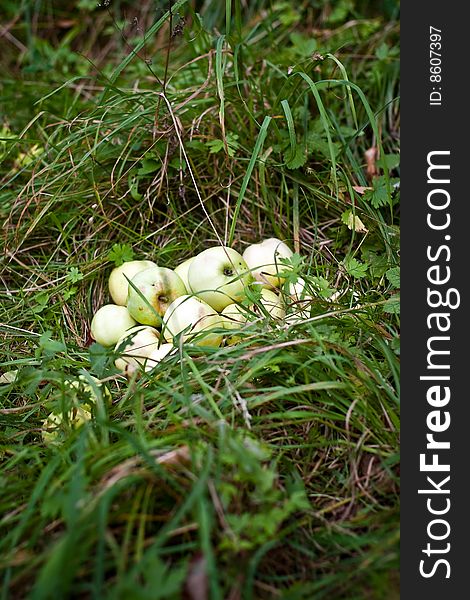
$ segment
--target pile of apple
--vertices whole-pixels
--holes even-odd
[[[114,346],[117,357],[115,367],[128,377],[138,369],[151,370],[174,349],[176,341],[202,345],[219,346],[225,337],[229,344],[238,342],[239,337],[229,333],[243,326],[249,319],[250,312],[261,312],[277,321],[285,318],[285,306],[280,291],[288,265],[283,259],[288,259],[294,254],[285,243],[274,237],[246,248],[243,255],[231,248],[223,246],[211,247],[181,263],[173,270],[148,260],[133,260],[113,269],[109,278],[109,291],[114,304],[106,304],[94,314],[91,324],[91,337],[106,348]],[[301,279],[289,287],[288,293],[294,301],[305,307],[311,298],[305,294],[304,283]],[[260,290],[259,302],[247,307],[246,293],[257,286]],[[304,309],[299,312],[304,317],[308,315]]]
[[[194,344],[218,347],[224,339],[228,345],[240,341],[240,330],[253,315],[264,316],[278,322],[294,322],[308,318],[312,297],[308,294],[303,278],[285,284],[285,274],[291,267],[283,259],[289,259],[293,254],[289,247],[279,239],[272,238],[249,246],[242,255],[230,248],[222,246],[212,247],[178,265],[174,270],[158,266],[150,260],[133,260],[113,269],[109,278],[109,291],[114,304],[106,304],[94,314],[91,324],[91,337],[104,347],[113,347],[117,356],[115,366],[128,377],[139,369],[151,370],[180,343],[188,341]],[[92,419],[93,408],[98,402],[111,403],[111,393],[105,385],[94,377],[82,375],[67,383],[72,395],[79,394],[85,402],[74,399],[73,407],[64,414],[50,413],[44,420],[42,430],[43,441],[47,446],[63,443],[71,429],[77,429]],[[252,303],[247,297],[248,290],[260,289],[258,303]],[[291,308],[291,314],[286,316],[286,308]]]

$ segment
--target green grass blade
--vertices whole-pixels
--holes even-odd
[[[232,244],[238,217],[240,210],[256,161],[262,149],[272,117],[266,116],[265,117],[258,135],[256,141],[246,172],[244,176],[234,211],[232,217],[232,221],[227,242],[229,246]]]
[[[357,118],[353,95],[352,96],[351,86],[347,85],[346,87],[349,104],[353,120],[354,127],[357,129],[359,128]],[[333,54],[327,53],[326,56],[335,62],[338,66],[345,81],[349,81],[346,70],[343,64]]]
[[[338,196],[338,185],[336,159],[335,152],[331,136],[331,127],[329,118],[318,90],[318,83],[315,83],[306,73],[300,72],[294,72],[291,77],[299,76],[306,81],[313,95],[319,111],[321,121],[327,138],[327,142],[330,156],[331,166],[331,175],[337,198]]]
[[[294,122],[291,110],[287,99],[280,101],[286,118],[288,128],[290,147],[290,154],[289,158],[286,162],[293,160],[296,154],[297,146],[297,141]]]

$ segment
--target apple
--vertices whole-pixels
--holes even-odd
[[[132,375],[138,368],[146,362],[147,358],[154,350],[158,349],[160,341],[160,334],[155,328],[141,325],[133,328],[126,332],[118,341],[115,347],[115,351],[121,355],[115,361],[115,367],[127,376]]]
[[[114,346],[122,335],[129,329],[137,325],[137,323],[132,317],[125,306],[111,304],[107,304],[100,308],[95,314],[91,323],[91,337],[97,342],[103,346]]]
[[[290,268],[278,261],[279,259],[292,257],[293,253],[285,243],[276,238],[269,238],[257,244],[252,244],[245,249],[243,256],[256,281],[264,287],[279,287],[284,279],[277,274]]]
[[[66,439],[67,428],[66,424],[68,421],[68,429],[77,429],[93,418],[90,412],[84,408],[80,407],[75,407],[66,412],[66,418],[61,414],[50,413],[44,420],[42,426],[42,438],[44,443],[49,446],[58,445]]]
[[[187,294],[186,288],[180,277],[171,269],[164,267],[153,267],[141,271],[134,276],[129,284],[127,303],[127,308],[132,317],[139,323],[146,325],[159,326],[168,307],[177,297]]]
[[[231,303],[224,308],[221,313],[222,316],[225,317],[223,322],[224,328],[229,329],[238,329],[248,321],[246,312],[240,304],[236,303]]]
[[[87,401],[79,406],[90,412],[94,404],[95,406],[99,399],[95,390],[84,375],[79,375],[77,379],[67,381],[64,383],[74,391],[76,390],[84,396],[82,397],[87,397]],[[108,404],[112,404],[112,396],[107,386],[101,383],[100,380],[93,376],[89,376],[101,394],[102,397]]]
[[[172,343],[164,343],[159,347],[152,351],[148,356],[145,363],[145,371],[150,371],[173,350],[176,350]]]
[[[224,308],[220,315],[224,317],[223,325],[225,329],[229,330],[239,329],[250,320],[250,311],[265,318],[266,314],[258,304],[253,304],[247,309],[238,303],[233,303]],[[281,298],[271,290],[263,288],[261,291],[261,295],[259,302],[272,319],[279,320],[283,320],[285,316],[284,304]],[[237,335],[227,338],[227,344],[231,345],[240,341],[241,337]]]
[[[190,290],[188,278],[188,272],[189,268],[195,257],[191,257],[183,262],[184,263],[179,264],[174,270],[180,277],[185,285],[185,286],[188,292]]]
[[[222,341],[222,333],[217,333],[201,336],[197,336],[197,334],[212,328],[223,328],[223,318],[210,306],[199,297],[187,295],[183,295],[174,300],[163,317],[163,327],[162,332],[166,340],[172,342],[173,338],[189,327],[189,331],[183,336],[183,341],[191,340],[191,342],[202,346],[219,346]]]
[[[305,306],[313,300],[313,296],[309,293],[307,285],[303,278],[299,277],[296,282],[289,282],[287,288],[287,292],[293,301],[298,303],[302,303],[302,306]]]
[[[223,318],[223,327],[228,330],[237,330],[239,329],[248,322],[248,317],[246,311],[240,304],[232,303],[227,306],[222,310],[221,315]],[[230,335],[226,340],[227,345],[232,345],[237,343],[242,340],[240,335]]]
[[[115,304],[125,306],[126,304],[128,292],[128,279],[132,279],[138,272],[157,265],[153,261],[145,260],[135,260],[126,262],[112,270],[109,278],[108,285],[111,297]]]
[[[188,280],[191,291],[217,311],[221,311],[228,305],[244,297],[246,287],[253,279],[243,258],[238,252],[230,248],[222,246],[216,246],[208,249],[197,255],[189,266],[188,275]]]
[[[276,320],[280,320],[284,319],[286,312],[285,314],[284,304],[281,297],[272,291],[263,287],[261,290],[261,296],[259,302],[272,318]],[[260,312],[260,309],[254,305],[253,308],[256,312]]]
[[[259,302],[262,306],[272,318],[280,320],[285,317],[285,313],[284,304],[280,296],[268,289],[264,288],[261,291],[261,295]],[[248,321],[247,311],[240,304],[234,303],[229,305],[222,311],[221,315],[227,318],[228,324],[224,321],[226,328],[231,329],[237,328]],[[260,314],[264,316],[265,314],[257,304],[252,304],[248,309],[256,314]]]
[[[289,324],[293,324],[304,321],[310,317],[311,310],[310,309],[313,297],[308,291],[305,280],[302,278],[298,278],[297,282],[290,282],[287,286],[287,293],[292,302],[290,305],[289,313],[286,320]]]

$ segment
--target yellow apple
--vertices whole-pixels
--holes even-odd
[[[179,264],[174,270],[179,276],[185,285],[185,286],[188,292],[190,290],[188,278],[188,274],[189,268],[195,257],[191,257],[183,262],[184,263]]]
[[[269,238],[260,243],[251,245],[246,248],[243,254],[244,259],[255,279],[258,283],[264,287],[278,287],[283,283],[284,279],[279,277],[279,273],[287,270],[289,268],[281,263],[280,259],[292,257],[293,253],[285,243],[276,238]]]
[[[150,371],[169,354],[172,350],[176,350],[172,343],[163,343],[160,347],[152,351],[148,356],[145,363],[145,371]]]
[[[109,304],[100,308],[95,314],[91,322],[91,337],[97,342],[103,346],[114,346],[122,335],[129,329],[137,325],[137,323],[132,317],[125,306]]]
[[[126,304],[128,292],[128,280],[132,279],[137,273],[145,269],[156,266],[156,265],[153,261],[145,260],[135,260],[126,262],[112,270],[109,279],[108,285],[110,294],[115,304],[125,306]]]
[[[221,311],[228,305],[244,297],[246,287],[253,279],[243,258],[238,252],[230,248],[222,246],[216,246],[203,251],[194,258],[188,269],[188,279],[190,290],[201,299],[217,311]]]
[[[246,312],[240,304],[236,303],[231,303],[224,308],[221,313],[222,316],[225,317],[223,321],[224,328],[229,329],[239,329],[242,325],[246,324],[248,320]]]
[[[308,291],[304,278],[298,278],[297,282],[290,282],[287,286],[287,291],[288,297],[292,300],[289,309],[289,313],[286,318],[286,322],[290,324],[298,323],[310,318],[311,308],[313,297]]]
[[[223,325],[225,329],[229,331],[234,330],[238,330],[248,322],[247,312],[240,304],[232,303],[227,306],[222,310],[221,315],[223,318]],[[241,335],[231,335],[227,337],[226,342],[229,346],[238,343],[241,339]]]
[[[43,422],[42,429],[42,437],[44,444],[51,446],[58,445],[67,439],[67,429],[77,429],[82,426],[87,422],[91,420],[92,416],[90,412],[84,408],[78,407],[74,407],[66,413],[66,418],[61,414],[50,413]]]
[[[183,338],[183,341],[190,341],[195,344],[203,346],[218,346],[222,343],[223,333],[214,333],[206,335],[197,335],[210,329],[223,327],[223,319],[214,309],[201,299],[195,296],[184,295],[176,299],[169,307],[163,318],[163,327],[162,332],[166,340],[171,342],[175,336],[188,329]]]
[[[92,406],[96,405],[98,398],[94,388],[83,375],[79,375],[77,379],[73,380],[69,380],[65,382],[67,386],[71,388],[71,390],[80,393],[83,399],[90,399],[80,405],[86,410],[91,412]],[[101,394],[104,401],[110,405],[112,402],[112,396],[107,386],[103,384],[95,376],[89,376]]]
[[[261,291],[261,296],[259,301],[264,308],[273,319],[278,320],[283,320],[285,316],[285,311],[284,304],[281,297],[269,289],[263,288]],[[258,307],[253,306],[254,312],[260,312]]]
[[[159,326],[168,307],[176,298],[187,293],[186,287],[180,277],[171,269],[164,267],[153,267],[148,269],[141,271],[133,277],[129,286],[127,304],[127,308],[132,317],[139,323],[146,325]]]
[[[158,349],[160,340],[160,334],[155,328],[147,326],[138,326],[131,329],[123,335],[117,343],[114,350],[121,355],[115,361],[115,367],[127,376],[131,375],[143,365],[144,365],[148,357],[153,351]]]

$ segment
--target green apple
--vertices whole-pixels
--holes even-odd
[[[160,347],[154,350],[149,354],[145,363],[145,371],[150,371],[169,354],[172,350],[176,350],[172,343],[163,343]]]
[[[261,296],[259,302],[273,319],[278,320],[283,320],[285,316],[285,311],[284,304],[281,297],[269,289],[263,288],[261,291]],[[253,305],[254,312],[259,312],[259,308]]]
[[[91,322],[91,337],[97,342],[103,346],[114,346],[122,335],[129,329],[137,325],[137,323],[132,317],[125,306],[111,304],[107,304],[100,308],[95,314]]]
[[[291,301],[289,309],[289,313],[286,318],[286,322],[290,324],[298,323],[310,318],[311,308],[313,297],[308,291],[305,280],[302,278],[298,278],[297,281],[287,283],[287,294]]]
[[[313,300],[313,296],[309,292],[307,285],[304,279],[299,277],[295,282],[290,282],[287,286],[287,292],[290,297],[294,302],[298,303],[302,303],[303,306],[305,306]]]
[[[79,375],[77,379],[73,380],[69,380],[64,383],[74,391],[75,390],[88,400],[79,406],[88,411],[92,411],[92,406],[97,404],[98,399],[97,394],[93,386],[92,386],[84,375]],[[94,384],[101,394],[102,398],[110,405],[112,402],[112,396],[107,386],[101,383],[100,380],[93,376],[90,377]]]
[[[242,325],[246,324],[248,320],[246,311],[240,304],[236,303],[231,303],[224,308],[221,313],[224,318],[223,322],[226,329],[239,329]]]
[[[197,255],[189,266],[188,275],[188,280],[191,291],[217,311],[221,311],[228,305],[244,297],[246,287],[253,279],[243,258],[238,252],[230,248],[222,246],[216,246],[208,249]]]
[[[236,303],[231,303],[222,310],[221,315],[223,318],[223,327],[228,331],[241,329],[248,321],[247,313],[241,305]],[[242,340],[240,335],[231,335],[227,337],[226,342],[229,346],[237,343]]]
[[[61,414],[50,413],[44,420],[42,426],[42,439],[45,444],[51,446],[58,445],[66,439],[67,429],[77,429],[93,418],[90,412],[84,408],[80,407],[75,407],[66,412],[66,418]]]
[[[171,269],[164,267],[153,267],[148,269],[141,271],[133,277],[129,286],[127,304],[127,308],[132,317],[139,323],[154,326],[159,326],[168,307],[177,297],[187,294],[186,288],[180,277]]]
[[[160,341],[160,334],[155,328],[147,326],[136,326],[125,333],[116,344],[115,351],[121,355],[115,361],[115,367],[127,376],[131,375],[145,363],[148,357],[154,350],[158,349]]]
[[[193,343],[203,346],[219,346],[222,341],[222,333],[216,333],[200,336],[198,334],[210,329],[223,327],[223,318],[210,306],[200,298],[195,296],[185,295],[176,299],[169,307],[163,318],[163,327],[162,332],[166,340],[170,342],[176,336],[186,329],[190,330],[183,336],[183,341],[189,340]]]
[[[223,322],[225,329],[230,330],[239,329],[251,319],[250,312],[265,318],[266,314],[261,307],[275,320],[283,320],[285,316],[284,304],[281,297],[270,290],[263,288],[261,291],[261,296],[259,300],[259,304],[253,304],[247,309],[241,305],[236,303],[231,304],[224,308],[220,315],[225,318]],[[238,335],[227,337],[227,344],[231,345],[239,342],[241,337]]]
[[[182,263],[177,266],[174,270],[180,277],[185,285],[187,291],[190,291],[189,283],[188,278],[188,274],[189,268],[195,257],[190,257],[190,258],[186,260]]]
[[[283,282],[283,278],[277,274],[288,269],[285,265],[278,261],[282,258],[288,258],[292,257],[293,253],[285,243],[276,238],[269,238],[259,243],[248,246],[243,253],[243,257],[254,277],[256,281],[264,287],[279,287]]]
[[[128,280],[133,278],[137,273],[145,269],[156,266],[156,265],[153,261],[145,260],[135,260],[126,262],[112,270],[109,278],[108,285],[111,297],[115,304],[125,306],[126,304],[128,292]]]

